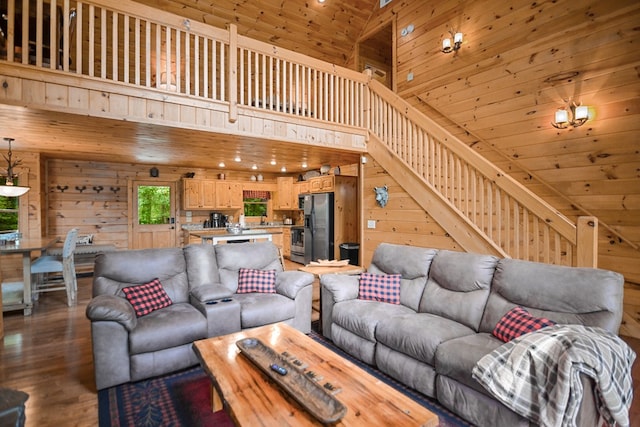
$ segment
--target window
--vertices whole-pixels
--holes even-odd
[[[270,192],[266,191],[253,191],[245,190],[243,193],[244,213],[245,217],[252,217],[268,216],[268,212],[270,196]]]
[[[19,206],[19,201],[18,197],[8,197],[0,196],[0,231],[18,231]]]
[[[268,201],[267,199],[255,198],[244,198],[244,215],[248,217],[249,216],[267,216]]]
[[[166,224],[171,216],[170,186],[144,186],[142,185],[138,187],[138,218],[139,224],[149,225],[152,224]]]

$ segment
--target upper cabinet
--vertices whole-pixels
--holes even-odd
[[[243,202],[242,183],[229,181],[215,181],[215,193],[216,209],[241,209],[243,206]]]
[[[208,209],[215,209],[216,197],[216,181],[211,180],[191,179],[182,179],[183,189],[183,209],[187,210]]]
[[[194,210],[233,209],[239,209],[243,207],[242,190],[242,183],[238,182],[201,179],[183,179],[183,209],[188,210]]]
[[[294,193],[293,177],[279,177],[276,179],[277,183],[277,193],[275,209],[288,210],[294,209],[297,204],[293,201],[298,197]]]
[[[334,175],[326,175],[322,176],[316,177],[309,179],[309,189],[311,193],[324,192],[333,192],[335,187],[334,179]]]

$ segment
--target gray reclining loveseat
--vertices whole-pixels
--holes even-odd
[[[323,334],[348,353],[388,374],[410,387],[432,398],[470,422],[479,426],[527,426],[531,423],[494,398],[471,374],[479,360],[505,344],[492,333],[505,314],[516,307],[521,307],[535,316],[547,318],[560,324],[598,327],[612,334],[617,334],[622,319],[623,277],[619,273],[597,269],[565,267],[475,254],[388,244],[381,244],[375,251],[367,273],[382,275],[400,274],[401,278],[399,304],[359,299],[359,276],[322,275],[321,282],[322,320]],[[598,419],[591,380],[581,375],[585,395],[579,405],[577,426],[596,425]]]
[[[120,251],[101,254],[96,258],[93,285],[93,297],[86,310],[91,326],[96,388],[102,389],[126,382],[139,380],[171,372],[197,364],[197,360],[192,349],[193,341],[277,322],[285,322],[305,333],[310,332],[313,274],[296,271],[283,271],[278,249],[270,242],[217,245],[191,245],[183,248],[152,249]],[[132,288],[152,282],[157,278],[171,301],[170,305],[140,316],[123,292],[123,288]],[[275,292],[259,292],[237,293],[240,268],[264,271],[275,270]]]

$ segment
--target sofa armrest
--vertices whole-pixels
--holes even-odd
[[[276,276],[276,292],[292,299],[295,299],[299,291],[304,288],[313,284],[314,280],[314,276],[310,273],[291,270],[293,271],[285,271],[279,272]]]
[[[322,333],[327,339],[332,339],[333,308],[335,304],[344,301],[356,299],[358,297],[359,285],[359,275],[325,274],[320,277],[320,290]]]
[[[359,290],[359,275],[329,274],[322,275],[320,280],[321,288],[326,290],[331,294],[333,303],[349,300],[357,299]]]
[[[120,323],[129,331],[133,330],[137,323],[137,318],[133,307],[126,299],[112,295],[100,295],[93,298],[89,303],[86,309],[86,316],[92,321],[114,321]]]
[[[205,285],[198,286],[192,289],[190,294],[191,298],[196,300],[200,302],[204,302],[208,301],[217,300],[224,298],[228,298],[233,295],[232,291],[227,288],[221,284],[209,284]]]

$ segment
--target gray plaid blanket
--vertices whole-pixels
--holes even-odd
[[[577,325],[554,325],[522,336],[503,345],[479,360],[473,371],[473,378],[509,408],[536,424],[544,426],[576,426],[576,417],[583,394],[582,384],[579,377],[581,373],[593,379],[596,385],[595,393],[600,417],[610,425],[629,426],[629,409],[633,396],[633,387],[631,368],[636,355],[620,338],[600,328]]]

